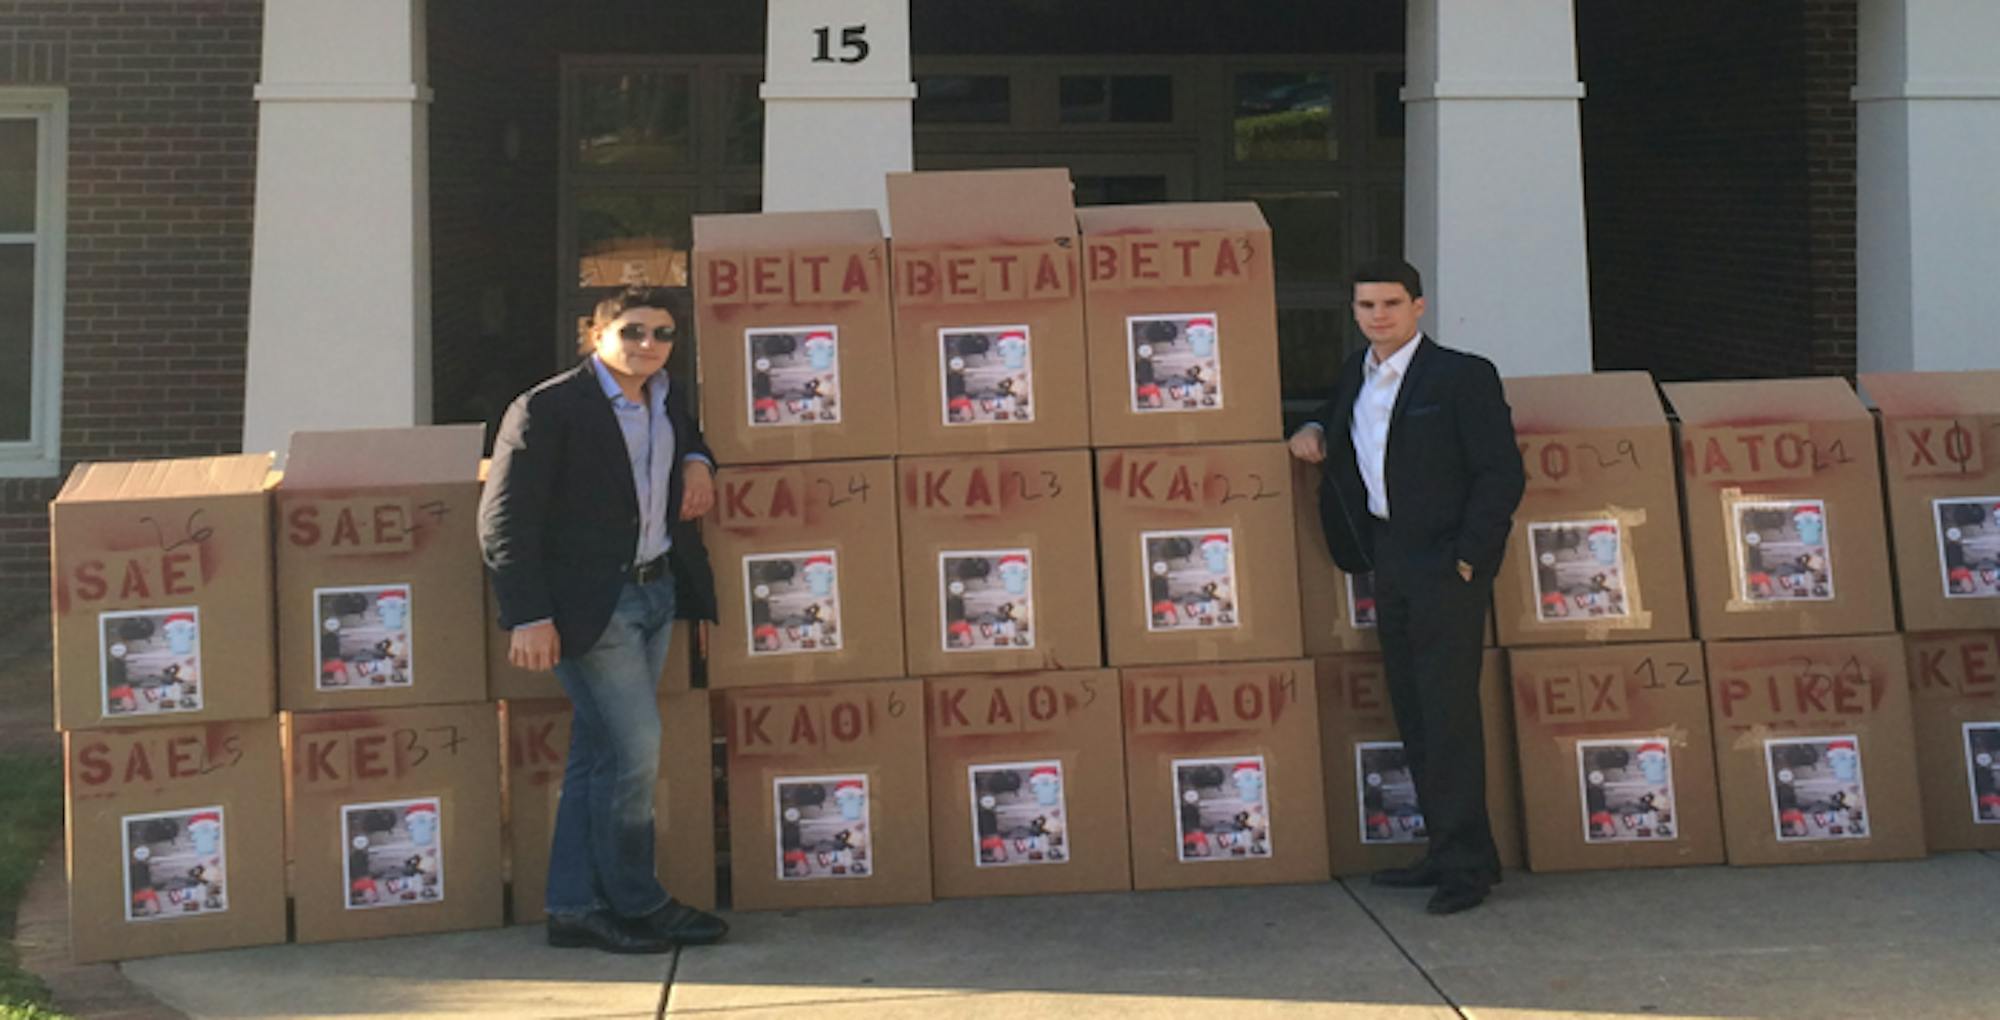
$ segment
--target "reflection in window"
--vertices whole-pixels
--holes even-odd
[[[1160,175],[1078,175],[1073,178],[1075,201],[1079,206],[1156,203],[1168,201],[1167,179]]]
[[[1006,124],[1011,118],[1010,79],[1005,75],[924,75],[917,78],[917,94],[911,113],[916,124]]]
[[[1339,158],[1333,105],[1333,85],[1328,75],[1320,73],[1252,72],[1235,75],[1234,126],[1234,158],[1239,161],[1329,161]]]
[[[760,76],[751,74],[733,76],[727,91],[724,130],[725,161],[730,164],[752,166],[762,164],[764,142],[764,105],[760,95]]]
[[[1059,87],[1060,121],[1066,124],[1102,123],[1170,123],[1173,119],[1173,78],[1169,75],[1066,75],[1061,77]]]
[[[594,169],[647,169],[684,165],[691,155],[691,84],[687,74],[661,73],[585,71],[575,78],[577,160],[580,167]]]
[[[594,192],[577,196],[576,217],[579,286],[587,289],[632,286],[685,286],[687,279],[692,209],[687,195],[670,192]]]

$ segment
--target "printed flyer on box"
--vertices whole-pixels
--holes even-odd
[[[1617,520],[1529,522],[1538,622],[1580,619],[1618,619],[1630,616],[1622,527]]]
[[[1576,746],[1583,802],[1585,843],[1594,844],[1670,841],[1677,837],[1669,739],[1663,736],[1639,739],[1579,740]]]
[[[1227,528],[1142,532],[1142,561],[1149,593],[1148,630],[1157,632],[1237,627],[1238,619],[1233,531]]]
[[[746,615],[750,625],[749,655],[760,656],[836,651],[842,647],[839,622],[841,606],[836,551],[829,549],[744,556]]]
[[[1376,604],[1372,572],[1360,575],[1346,574],[1350,626],[1355,630],[1375,629],[1377,625]]]
[[[126,921],[141,921],[202,916],[228,910],[224,811],[220,805],[174,811],[124,816],[121,823],[126,869]]]
[[[201,672],[200,615],[197,606],[133,611],[106,612],[99,615],[100,679],[104,714],[108,717],[128,717],[200,711],[202,707]]]
[[[2000,720],[1964,723],[1963,729],[1974,820],[1981,824],[2000,824]]]
[[[1835,598],[1826,510],[1823,500],[1768,501],[1735,503],[1733,524],[1743,571],[1738,580],[1743,599],[1750,602],[1823,601]]]
[[[1270,816],[1264,757],[1260,755],[1244,757],[1175,759],[1171,766],[1180,802],[1177,806],[1178,859],[1183,863],[1245,860],[1268,857],[1271,853]]]
[[[1869,834],[1864,780],[1856,735],[1766,739],[1765,746],[1777,837],[1780,842],[1793,842],[1866,838]]]
[[[1192,314],[1128,316],[1128,360],[1132,411],[1140,413],[1218,410],[1224,407],[1217,317],[1212,311]]]
[[[835,424],[841,421],[838,326],[832,325],[802,327],[749,329],[745,332],[749,378],[750,426],[755,427]]]
[[[315,625],[319,637],[321,667],[315,688],[326,691],[413,686],[414,680],[412,644],[413,608],[409,585],[408,584],[314,589]]]
[[[340,807],[345,854],[344,874],[348,909],[372,909],[442,902],[445,886],[441,800],[433,797],[350,805]]]
[[[778,879],[789,881],[868,877],[871,871],[869,783],[866,774],[777,778],[774,782],[774,802],[777,814],[778,852]]]
[[[1058,760],[978,765],[968,767],[975,840],[975,864],[982,868],[1064,863],[1070,855],[1063,770]]]
[[[1427,830],[1403,744],[1399,741],[1356,742],[1355,747],[1359,801],[1361,843],[1366,844],[1410,844],[1427,842]]]
[[[1947,598],[2000,598],[2000,497],[1934,500],[1944,592]]]
[[[1030,648],[1034,646],[1032,557],[1029,548],[991,550],[945,551],[939,555],[943,649],[948,652]]]
[[[1018,423],[1033,421],[1033,374],[1030,333],[1026,325],[949,328],[940,329],[944,424],[948,426]]]

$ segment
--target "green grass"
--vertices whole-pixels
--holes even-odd
[[[7,932],[9,939],[0,943],[0,1020],[62,1020],[63,1015],[47,1009],[48,993],[39,980],[19,969],[11,938],[15,915],[22,893],[62,823],[61,778],[58,762],[42,755],[0,754],[0,883],[0,932]]]

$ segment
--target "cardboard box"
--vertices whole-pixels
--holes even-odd
[[[289,714],[288,789],[296,941],[304,943],[496,927],[502,922],[500,756],[497,711],[488,704]]]
[[[1926,848],[1904,647],[1899,635],[1705,643],[1728,863],[1746,865],[1902,859],[1923,856]]]
[[[264,490],[271,459],[267,454],[163,461],[77,465],[51,505],[55,662],[55,726],[62,730],[267,718],[275,709],[275,643],[271,620],[270,509]]]
[[[726,692],[732,897],[737,910],[926,903],[932,894],[922,684],[912,679]]]
[[[1090,445],[1082,291],[1077,257],[1079,243],[1068,170],[1052,168],[961,172],[891,173],[886,180],[894,259],[896,375],[900,450],[908,454],[1072,448]]]
[[[1181,444],[1273,440],[1283,438],[1271,232],[1258,206],[1248,201],[1107,206],[1077,210],[1083,240],[1092,440],[1097,445]]]
[[[1098,503],[1108,661],[1113,666],[1299,657],[1303,651],[1289,456],[1281,442],[1191,447],[1105,449],[1097,451]]]
[[[512,634],[498,625],[498,608],[492,592],[489,578],[486,593],[487,648],[486,653],[488,699],[496,701],[510,700],[567,699],[560,681],[552,671],[536,672],[513,666],[508,658]],[[668,657],[660,679],[660,689],[663,693],[693,690],[693,671],[696,652],[693,628],[687,620],[677,620],[671,626]]]
[[[1691,636],[1681,521],[1672,434],[1649,374],[1642,372],[1609,372],[1583,375],[1511,378],[1504,381],[1527,474],[1527,490],[1516,513],[1508,553],[1495,588],[1495,605],[1502,643],[1508,647],[1598,641],[1679,641]]]
[[[714,910],[717,890],[709,696],[706,690],[662,695],[659,701],[662,727],[659,779],[654,798],[656,871],[670,895],[698,909]],[[571,734],[572,706],[566,699],[503,702],[505,787],[510,824],[508,830],[511,918],[517,924],[544,920],[551,843]]]
[[[904,644],[894,470],[887,459],[757,467],[726,467],[719,472],[717,502],[704,530],[717,585],[719,624],[710,637],[709,684],[717,688],[902,676]]]
[[[1122,669],[1125,744],[1134,887],[1139,890],[1315,882],[1328,879],[1328,862],[1319,743],[1318,701],[1310,663],[1303,660]]]
[[[890,456],[896,452],[897,416],[887,245],[875,210],[694,216],[694,276],[700,356],[700,394],[705,438],[723,464]]]
[[[295,433],[275,501],[280,706],[287,712],[479,702],[486,700],[487,621],[477,526],[481,427],[464,426]]]
[[[2000,631],[1907,634],[1906,638],[1918,763],[1924,799],[1927,843],[1933,851],[2000,850]]]
[[[910,458],[898,460],[908,668],[919,675],[1097,667],[1102,662],[1090,452],[1077,450],[982,457]]]
[[[1320,729],[1331,865],[1335,876],[1349,876],[1413,864],[1427,851],[1421,808],[1406,766],[1379,654],[1351,654],[1313,659],[1321,708]],[[1514,748],[1512,715],[1503,653],[1496,650],[1485,651],[1479,678],[1490,824],[1502,867],[1509,870],[1523,867],[1518,776]],[[1364,786],[1381,792],[1382,804],[1365,803]],[[1370,773],[1380,776],[1380,782],[1367,782]]]
[[[1887,632],[1895,626],[1874,424],[1844,379],[1824,378],[1666,384],[1663,389],[1680,417],[1685,508],[1698,632],[1705,640]]]
[[[1573,646],[1513,650],[1509,654],[1528,860],[1533,871],[1551,871],[1720,864],[1725,859],[1704,659],[1698,642]]]
[[[286,939],[286,906],[283,855],[282,771],[277,720],[65,732],[67,881],[72,955],[80,963],[276,943]]]
[[[1348,575],[1333,563],[1319,516],[1318,490],[1321,467],[1294,460],[1292,464],[1292,487],[1304,652],[1308,657],[1379,650],[1371,574]]]
[[[2000,372],[1864,374],[1860,382],[1881,412],[1887,487],[1903,630],[1936,631],[2000,628]]]
[[[1129,890],[1132,884],[1118,675],[1110,670],[948,677],[926,681],[934,888],[939,898]]]

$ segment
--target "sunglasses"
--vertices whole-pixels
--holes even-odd
[[[637,343],[645,340],[649,334],[647,327],[638,323],[629,323],[619,328],[618,335],[622,341]],[[671,343],[677,339],[677,327],[669,325],[651,328],[650,335],[652,339],[661,343]]]

